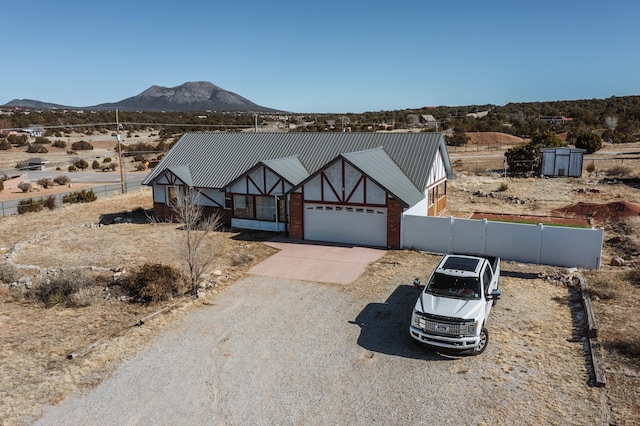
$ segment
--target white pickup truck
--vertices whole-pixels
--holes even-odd
[[[409,332],[412,338],[432,348],[446,352],[481,354],[485,349],[489,340],[486,324],[491,308],[500,298],[499,284],[500,266],[500,259],[496,257],[452,254],[444,256],[431,275],[427,284],[423,287],[418,279],[414,279],[414,285],[422,290],[413,310]]]

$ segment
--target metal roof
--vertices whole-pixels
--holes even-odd
[[[226,184],[241,176],[257,164],[279,164],[282,170],[286,169],[285,163],[291,166],[294,162],[281,160],[291,157],[297,157],[302,167],[311,175],[328,163],[342,154],[368,150],[381,147],[388,156],[420,193],[424,190],[432,167],[439,152],[442,152],[448,177],[453,177],[444,139],[441,133],[424,132],[418,133],[332,133],[328,132],[310,133],[237,133],[215,132],[207,133],[185,133],[149,175],[142,184],[149,185],[166,169],[177,166],[188,166],[194,187],[224,188]],[[299,179],[296,174],[301,172],[300,167],[295,171],[291,169],[291,179]],[[378,182],[383,186],[387,187],[387,182]]]
[[[379,148],[345,154],[341,154],[347,161],[406,204],[410,206],[415,204],[424,198],[423,193],[417,189],[402,171],[386,153],[382,147]]]
[[[309,173],[296,155],[291,157],[262,161],[265,166],[272,170],[288,182],[295,186],[309,176]]]
[[[187,185],[193,187],[194,184],[188,164],[184,166],[169,166],[168,169],[170,171],[175,175],[182,181]]]

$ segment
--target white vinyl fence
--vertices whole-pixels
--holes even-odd
[[[567,227],[521,224],[480,220],[418,216],[405,213],[403,217],[402,232],[402,248],[445,253],[471,253],[498,256],[505,260],[568,267],[579,267],[589,269],[599,269],[600,265],[604,233],[604,229],[571,228]]]

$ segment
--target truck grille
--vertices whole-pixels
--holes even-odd
[[[475,334],[474,321],[465,320],[454,318],[420,313],[416,312],[416,317],[414,323],[415,326],[431,334],[446,336],[466,336]]]

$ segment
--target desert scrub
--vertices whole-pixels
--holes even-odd
[[[499,192],[504,192],[508,190],[508,184],[505,182],[504,182],[500,184],[497,190]]]
[[[631,173],[631,168],[626,166],[615,166],[613,167],[608,169],[604,172],[609,176],[613,176],[620,177],[628,175]]]
[[[16,281],[19,277],[18,271],[16,267],[10,262],[3,259],[0,263],[0,282],[2,283],[9,284]]]
[[[231,266],[241,266],[250,264],[255,260],[255,256],[249,253],[237,253],[232,256],[231,261]]]
[[[146,263],[136,269],[119,283],[121,287],[135,302],[146,303],[168,300],[176,296],[183,295],[187,289],[186,280],[183,274],[177,269],[170,266],[159,263]]]
[[[56,177],[52,180],[57,184],[62,186],[65,185],[66,185],[70,182],[70,178],[68,176],[64,175],[60,175]]]
[[[32,288],[27,291],[26,296],[43,304],[48,308],[55,306],[74,307],[82,307],[90,305],[92,300],[86,297],[87,289],[93,287],[94,283],[84,271],[78,270],[58,272],[52,276],[39,279]]]
[[[73,192],[63,196],[62,201],[64,203],[86,203],[96,201],[97,197],[93,190],[83,190],[79,191]]]
[[[589,282],[589,291],[591,298],[596,297],[602,300],[608,300],[615,299],[617,294],[623,292],[624,283],[618,276],[600,277],[599,276]]]
[[[42,199],[36,200],[32,198],[24,199],[19,201],[17,208],[18,214],[22,214],[41,211],[43,209],[44,203]]]
[[[54,186],[54,181],[50,178],[42,178],[37,181],[37,184],[46,189]]]
[[[24,193],[26,193],[30,191],[32,186],[30,183],[26,182],[22,182],[17,185],[17,187]]]

